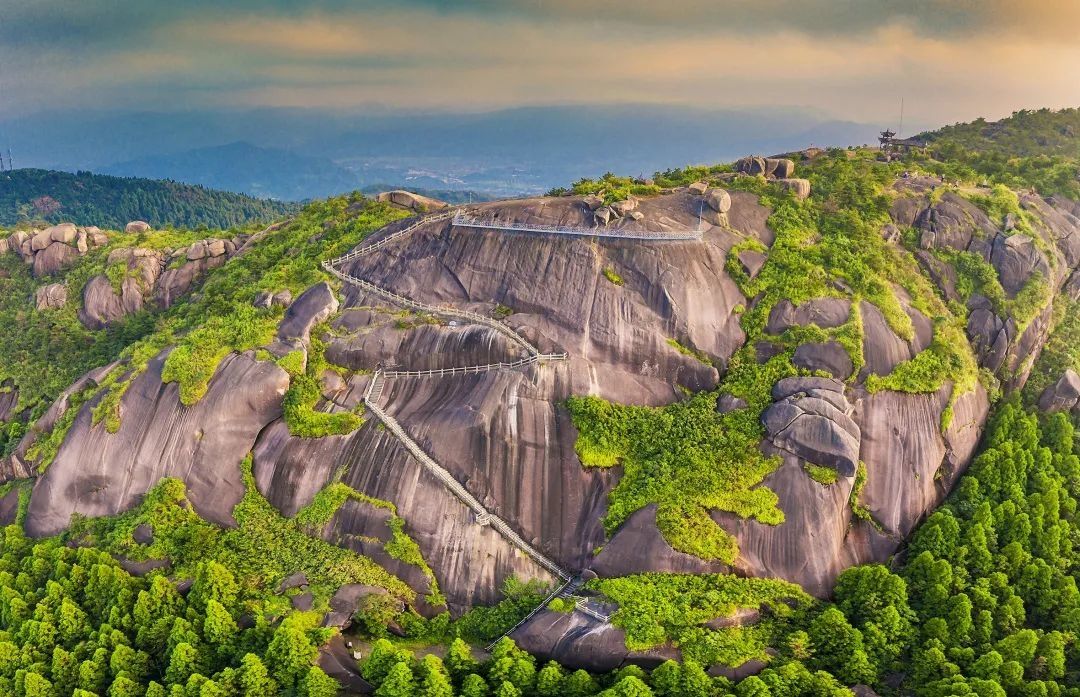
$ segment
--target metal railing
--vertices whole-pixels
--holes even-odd
[[[572,576],[553,561],[527,542],[505,521],[490,511],[448,471],[427,454],[399,423],[379,406],[387,378],[439,377],[480,373],[487,371],[512,369],[539,362],[565,360],[568,353],[543,353],[510,327],[492,318],[465,310],[422,303],[385,289],[363,279],[344,273],[337,266],[375,251],[410,234],[428,223],[450,220],[456,225],[566,234],[588,234],[596,236],[597,231],[535,226],[498,227],[465,218],[461,209],[424,217],[402,229],[370,244],[364,245],[345,255],[322,262],[323,268],[336,277],[365,291],[384,297],[401,306],[437,315],[462,319],[494,329],[526,349],[529,355],[516,361],[428,370],[376,370],[365,391],[363,399],[366,406],[405,447],[408,452],[472,512],[478,524],[491,527],[542,567],[564,581],[535,608],[503,636],[507,636],[531,619],[557,596],[568,595],[581,585],[580,577]],[[668,233],[633,232],[626,234],[602,234],[598,236],[644,239],[701,239],[701,231],[678,238]],[[574,609],[602,622],[609,622],[609,617],[590,608],[585,601],[578,601]]]
[[[550,593],[527,615],[487,646],[485,650],[492,651],[496,644],[504,638],[509,636],[515,631],[526,624],[530,620],[538,613],[547,607],[549,603],[557,597],[561,596],[566,590],[576,579],[576,577],[566,579],[562,585],[558,586]]]
[[[366,402],[367,407],[406,448],[409,452],[421,465],[438,479],[463,503],[474,512],[477,521],[490,526],[505,537],[510,543],[520,549],[542,567],[562,579],[568,579],[572,577],[554,562],[527,542],[503,520],[488,510],[469,492],[457,480],[453,475],[434,460],[409,436],[397,421],[373,402]],[[377,384],[382,377],[377,374],[373,377],[372,384]]]
[[[562,225],[549,225],[525,223],[480,220],[466,215],[463,211],[457,210],[452,217],[452,224],[456,226],[509,231],[560,234],[574,236],[600,237],[657,241],[699,241],[703,239],[703,229],[690,230],[658,231],[636,230],[624,228],[608,228]]]

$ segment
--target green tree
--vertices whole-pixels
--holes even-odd
[[[397,662],[388,672],[385,679],[375,692],[376,697],[414,697],[416,693],[416,687],[413,672],[406,662]]]
[[[561,666],[557,663],[553,661],[549,661],[538,673],[536,686],[537,692],[540,697],[558,697],[564,693],[562,691],[565,674]]]
[[[318,650],[303,631],[284,622],[275,632],[266,652],[266,662],[272,669],[274,678],[280,686],[286,689],[294,689],[317,658]]]
[[[338,694],[340,687],[336,680],[327,675],[323,670],[316,666],[310,669],[301,682],[300,689],[300,694],[304,697],[334,697]]]
[[[475,673],[470,673],[462,680],[460,693],[462,697],[487,697],[490,693],[489,687],[483,677]]]
[[[277,691],[277,685],[270,677],[267,669],[261,659],[253,653],[246,653],[241,661],[240,687],[243,697],[256,697],[260,695],[273,694]]]

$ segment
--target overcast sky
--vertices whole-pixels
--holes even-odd
[[[841,118],[874,122],[893,121],[902,94],[912,121],[943,124],[978,116],[1001,117],[1019,108],[1080,106],[1080,3],[1076,0],[477,0],[346,0],[314,2],[219,0],[0,0],[0,118],[43,110],[108,108],[175,111],[228,107],[309,107],[353,110],[370,108],[476,110],[536,104],[648,102],[716,107],[807,106]]]

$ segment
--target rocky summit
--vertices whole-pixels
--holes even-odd
[[[1017,510],[996,502],[988,461],[1051,462],[1035,445],[1072,433],[1064,415],[1040,425],[1022,407],[1071,416],[1080,412],[1073,320],[1080,295],[1080,205],[1063,193],[1043,193],[977,177],[947,177],[926,153],[902,156],[863,148],[746,157],[730,165],[670,170],[644,181],[606,175],[545,196],[455,207],[405,191],[318,201],[266,229],[225,233],[158,231],[138,220],[115,232],[69,224],[13,232],[0,241],[0,279],[12,292],[0,308],[17,322],[1,347],[0,422],[4,422],[1,516],[37,543],[98,550],[140,581],[206,608],[211,562],[258,614],[236,614],[248,627],[322,626],[319,665],[348,689],[364,693],[390,678],[369,668],[390,644],[383,640],[361,672],[345,643],[395,635],[432,647],[462,637],[499,660],[519,651],[574,671],[670,670],[669,658],[706,668],[713,679],[737,681],[772,670],[813,641],[822,669],[835,631],[858,632],[865,667],[840,679],[846,685],[895,673],[900,655],[871,637],[911,623],[941,559],[960,542],[958,516],[975,515],[1008,531],[963,548],[1023,557]],[[891,621],[853,611],[851,586],[877,574],[905,583],[903,614],[890,604]],[[27,342],[67,330],[82,348],[68,362],[19,358]],[[968,611],[1011,573],[1033,584],[1041,566],[1002,561],[997,577],[964,596]]]

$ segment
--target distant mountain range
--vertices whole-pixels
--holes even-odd
[[[530,194],[608,171],[628,175],[647,174],[676,162],[688,164],[729,160],[750,153],[768,154],[819,144],[859,144],[875,140],[879,126],[838,120],[805,109],[723,110],[645,105],[530,107],[475,114],[447,113],[401,114],[377,112],[355,115],[284,109],[232,112],[45,114],[0,123],[0,148],[11,143],[18,164],[66,170],[84,169],[109,174],[169,179],[282,200],[315,198],[376,185],[447,191],[474,191],[491,197]]]

